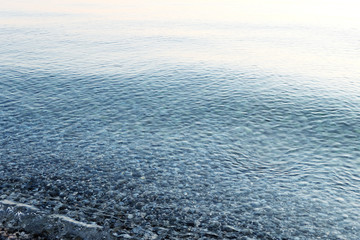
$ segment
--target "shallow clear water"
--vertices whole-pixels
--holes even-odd
[[[96,223],[113,237],[145,239],[187,238],[314,239],[360,239],[360,19],[353,10],[355,2],[296,1],[291,4],[280,1],[200,1],[196,4],[189,1],[107,1],[76,1],[38,1],[36,6],[24,1],[1,2],[0,23],[0,200],[8,200],[33,206],[45,215],[58,214],[89,224]]]

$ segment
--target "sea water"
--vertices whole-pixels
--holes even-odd
[[[102,233],[104,238],[170,239],[360,239],[360,19],[357,12],[357,1],[270,1],[200,0],[195,2],[186,0],[86,1],[1,1],[0,20],[0,179],[0,215],[3,226],[15,226],[52,237],[71,238],[77,236],[92,239],[95,235],[80,235],[88,229]],[[38,222],[39,216],[60,219],[50,226],[50,221]],[[64,226],[64,221],[78,225],[78,231]]]

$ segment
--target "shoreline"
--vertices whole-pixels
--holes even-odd
[[[38,240],[53,239],[59,237],[63,237],[63,239],[98,239],[104,237],[103,229],[100,226],[92,224],[87,224],[62,215],[47,214],[47,213],[33,206],[8,200],[2,200],[0,203],[0,219],[2,220],[0,223],[0,240],[7,239],[30,240]]]
[[[20,231],[13,231],[13,230],[2,227],[0,227],[0,240],[7,240],[11,239],[22,240],[42,240],[46,239],[45,237],[35,236],[29,233],[27,233],[24,231],[18,230]]]

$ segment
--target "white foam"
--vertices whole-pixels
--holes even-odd
[[[51,216],[49,217],[58,218],[65,221],[78,225],[89,228],[102,228],[102,227],[94,223],[92,224],[90,224],[78,221],[71,218],[63,215],[53,214],[54,215],[49,215]]]
[[[39,209],[33,206],[26,204],[16,202],[9,200],[1,200],[0,203],[7,205],[14,205],[18,207],[23,207],[33,210],[38,211]]]

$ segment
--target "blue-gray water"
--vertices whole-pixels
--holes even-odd
[[[188,1],[164,2],[127,1],[87,2],[78,0],[49,3],[39,1],[36,5],[21,1],[13,3],[2,1],[0,19],[0,199],[34,206],[45,215],[60,214],[88,224],[96,223],[113,237],[143,239],[210,239],[360,239],[360,20],[350,15],[324,14],[323,22],[316,19],[319,8],[313,9],[314,19],[300,11],[313,5],[298,2],[271,16],[266,16],[268,5],[252,5],[246,1],[202,2],[195,4]],[[4,226],[10,221],[4,206],[0,212]],[[66,236],[66,230],[55,232],[59,236]]]

